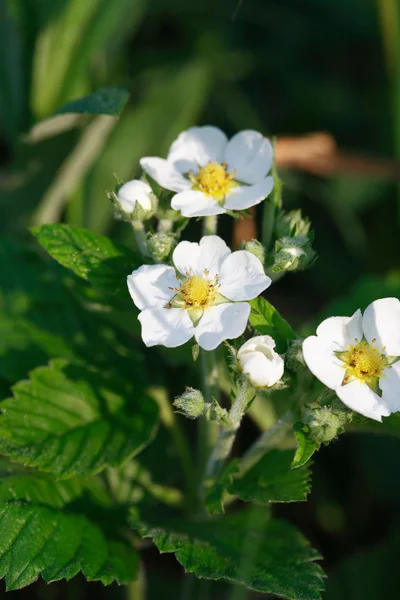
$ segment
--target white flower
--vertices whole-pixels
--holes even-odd
[[[356,311],[352,317],[332,317],[323,321],[317,329],[317,335],[306,338],[303,343],[303,352],[305,361],[312,373],[328,387],[334,390],[340,399],[351,409],[367,417],[380,421],[383,417],[400,410],[400,324],[400,301],[395,298],[383,298],[370,304],[362,317],[361,310]]]
[[[266,388],[271,387],[277,383],[282,377],[284,372],[284,361],[274,350],[275,346],[275,342],[272,337],[265,335],[253,337],[242,345],[237,354],[237,359],[240,369],[248,378],[253,386],[259,388]]]
[[[246,301],[255,298],[270,285],[271,281],[265,274],[261,262],[253,255],[246,251],[231,252],[223,240],[217,236],[204,236],[199,243],[180,242],[173,253],[173,261],[175,268],[164,265],[142,266],[128,276],[128,286],[132,299],[141,312],[138,318],[142,326],[142,337],[146,346],[163,345],[169,347],[176,347],[185,343],[193,336],[199,345],[206,350],[213,350],[225,339],[237,338],[244,332],[250,312],[250,305]]]
[[[134,212],[137,202],[144,211],[148,212],[152,210],[152,189],[148,183],[138,180],[131,180],[122,185],[118,191],[117,198],[122,209],[125,213],[130,214]]]
[[[272,143],[259,132],[248,130],[239,132],[229,140],[221,130],[213,126],[192,127],[181,133],[171,146],[166,159],[155,157],[141,158],[140,165],[160,186],[177,193],[172,199],[171,207],[181,212],[184,217],[191,217],[223,214],[228,210],[243,210],[259,203],[266,198],[273,188],[273,178],[267,175],[272,165],[273,157]]]

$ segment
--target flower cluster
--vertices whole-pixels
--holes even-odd
[[[256,131],[240,131],[229,140],[221,130],[211,126],[192,127],[181,133],[171,146],[166,158],[144,157],[139,161],[144,173],[142,179],[121,184],[111,196],[119,216],[132,222],[142,253],[157,264],[145,264],[128,275],[129,294],[138,309],[144,343],[148,346],[162,345],[171,348],[183,345],[194,337],[197,346],[207,351],[213,350],[226,340],[236,340],[246,332],[251,309],[249,302],[256,298],[270,286],[271,280],[266,273],[307,269],[317,258],[312,246],[313,236],[309,220],[296,211],[286,213],[281,208],[280,183],[274,195],[273,239],[264,244],[256,240],[247,241],[241,250],[233,252],[221,238],[214,234],[204,235],[199,242],[177,241],[189,217],[204,217],[208,221],[221,214],[244,210],[265,200],[274,188],[274,176],[269,175],[273,162],[273,147],[268,139]],[[287,361],[288,372],[296,373],[304,362],[312,373],[334,392],[347,407],[365,416],[379,421],[400,408],[400,302],[393,297],[372,302],[363,315],[359,310],[351,317],[332,317],[319,324],[316,336],[309,336],[303,343],[298,339],[292,342]],[[284,376],[284,360],[275,350],[275,340],[267,334],[241,341],[234,351],[236,371],[254,389],[267,389],[275,386]],[[333,438],[333,430],[340,431],[343,423],[332,429],[330,410],[317,404],[308,428],[319,441]],[[144,229],[143,222],[157,214],[161,215],[157,232]],[[179,398],[180,403],[191,405],[193,391]],[[201,401],[192,417],[205,411]],[[295,350],[296,360],[290,358]],[[178,223],[174,231],[172,225]]]

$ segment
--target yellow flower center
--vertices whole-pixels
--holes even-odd
[[[187,306],[194,307],[204,307],[208,302],[213,286],[205,279],[197,275],[193,275],[184,282],[180,290]]]
[[[235,173],[228,173],[226,163],[220,164],[216,162],[210,162],[201,168],[196,176],[189,172],[190,179],[193,184],[193,189],[201,191],[211,196],[218,201],[223,201],[232,188],[237,186],[236,182],[233,178]]]
[[[389,367],[387,357],[380,352],[374,343],[370,344],[364,340],[360,342],[356,341],[357,342],[354,346],[349,345],[347,351],[337,353],[338,357],[345,363],[346,373],[343,382],[345,384],[357,378],[370,386],[374,386],[378,379],[384,375],[383,371],[385,367]]]

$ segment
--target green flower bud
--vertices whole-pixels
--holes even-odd
[[[320,443],[328,443],[338,436],[338,434],[343,432],[343,422],[339,415],[331,409],[331,407],[326,406],[324,407],[319,407],[312,409],[305,415],[304,422],[308,425],[310,437]]]
[[[167,260],[170,256],[175,248],[177,244],[176,238],[174,234],[170,233],[157,233],[149,236],[147,240],[147,246],[150,253],[153,259],[158,262],[163,262]]]
[[[263,245],[257,239],[253,239],[243,244],[243,249],[249,252],[257,257],[264,266],[265,262],[265,249]]]
[[[276,241],[275,246],[273,272],[279,272],[284,270],[289,271],[294,271],[303,270],[309,267],[316,259],[316,255],[312,247],[313,236],[311,232],[310,234],[293,237],[285,237]]]
[[[300,235],[305,236],[310,232],[311,222],[307,217],[302,218],[301,210],[293,210],[295,211],[285,212],[283,211],[278,215],[275,227],[276,237],[278,238],[299,236]]]
[[[177,408],[177,412],[191,419],[195,419],[199,417],[204,413],[205,407],[205,402],[202,394],[199,390],[189,387],[187,387],[184,393],[174,399],[173,405]]]

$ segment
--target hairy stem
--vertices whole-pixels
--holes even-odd
[[[143,222],[135,220],[136,221],[132,221],[132,226],[138,248],[143,257],[147,257],[150,256],[147,246],[146,239],[146,232],[144,227]]]
[[[203,223],[203,235],[215,235],[217,232],[218,219],[217,215],[211,215],[205,217]]]
[[[199,419],[198,432],[198,451],[199,473],[200,480],[202,479],[208,459],[217,441],[219,426],[215,421],[208,421],[204,415]],[[207,351],[201,350],[201,360],[203,380],[203,389],[206,402],[210,403],[213,397],[219,402],[220,395],[217,358],[215,351]]]
[[[254,395],[255,391],[253,387],[246,378],[240,381],[238,393],[229,412],[229,417],[232,424],[230,428],[225,428],[221,431],[216,444],[208,462],[206,470],[206,478],[212,478],[218,476],[223,466],[226,459],[230,453],[243,417],[250,402]]]
[[[157,228],[159,233],[170,233],[172,230],[173,223],[171,219],[160,219],[158,223],[158,227]]]

